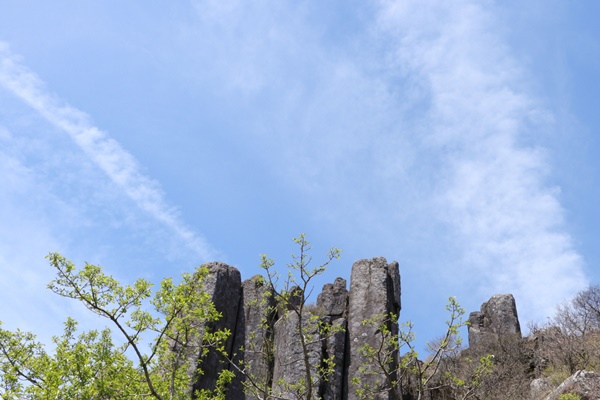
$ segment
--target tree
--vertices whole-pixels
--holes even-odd
[[[429,354],[425,361],[419,361],[418,353],[414,345],[415,336],[412,322],[403,323],[398,334],[394,334],[390,328],[390,322],[397,325],[398,315],[377,315],[364,321],[363,324],[376,327],[375,333],[379,339],[376,346],[365,344],[361,347],[361,352],[366,361],[359,369],[359,375],[352,378],[352,383],[360,398],[367,399],[380,398],[380,385],[375,386],[367,384],[366,375],[383,373],[386,380],[385,391],[389,392],[394,399],[401,400],[404,393],[413,392],[414,397],[419,400],[423,399],[428,393],[444,385],[448,385],[452,377],[447,375],[440,377],[439,371],[446,357],[457,353],[462,341],[459,335],[459,329],[467,324],[461,318],[466,312],[458,303],[454,297],[450,297],[446,308],[450,314],[450,318],[446,322],[447,328],[445,333],[439,340],[428,343]],[[398,362],[396,358],[402,349],[406,349]]]
[[[145,392],[138,372],[131,361],[114,344],[109,330],[85,332],[76,337],[76,322],[70,318],[66,321],[63,335],[52,339],[56,348],[54,356],[47,353],[41,343],[37,342],[32,334],[17,331],[13,333],[5,330],[0,330],[0,348],[2,352],[0,359],[0,396],[4,399],[20,399],[24,398],[39,399],[62,398],[93,399],[106,399],[123,398]]]
[[[503,335],[489,335],[479,338],[475,344],[444,360],[443,370],[453,398],[460,399],[473,397],[489,400],[513,398],[528,398],[530,391],[530,382],[534,378],[532,369],[533,357],[531,346],[517,334],[505,334]]]
[[[153,295],[151,282],[140,278],[131,285],[123,286],[111,276],[105,274],[100,266],[87,264],[80,270],[58,253],[52,253],[47,257],[58,276],[47,286],[56,294],[79,301],[92,312],[108,320],[123,339],[123,345],[114,345],[111,330],[85,332],[76,337],[76,323],[70,319],[66,322],[63,336],[53,339],[57,350],[52,354],[47,353],[32,333],[0,331],[0,367],[3,399],[30,398],[106,398],[125,397],[129,398],[182,399],[190,397],[190,380],[193,374],[200,373],[190,361],[190,354],[198,356],[212,348],[218,348],[229,333],[225,331],[211,332],[205,328],[208,322],[221,318],[202,286],[208,270],[200,266],[193,274],[184,274],[180,283],[176,285],[171,278],[162,281],[158,290]],[[215,391],[195,393],[196,398],[223,398],[226,383],[231,379],[230,373],[225,370]],[[126,354],[132,354],[135,362],[127,358]],[[152,311],[146,310],[151,305]]]
[[[545,374],[557,381],[561,381],[579,370],[600,368],[600,317],[600,285],[592,285],[577,294],[572,300],[557,307],[556,314],[549,322],[541,326],[532,326],[531,330],[537,339],[538,345],[536,352],[537,357],[544,360]]]
[[[253,366],[233,358],[231,361],[235,368],[244,378],[245,392],[259,399],[287,399],[302,400],[318,398],[317,390],[320,380],[326,379],[331,370],[333,358],[322,360],[320,350],[324,341],[330,336],[340,331],[342,327],[330,325],[321,320],[318,310],[309,304],[314,279],[325,271],[329,264],[340,257],[341,251],[336,248],[330,249],[326,256],[325,261],[312,267],[311,245],[303,233],[293,241],[300,247],[297,255],[292,254],[292,261],[288,266],[288,272],[280,287],[280,275],[274,270],[275,262],[266,255],[261,255],[261,266],[266,272],[265,284],[269,290],[264,291],[262,297],[253,301],[262,303],[263,319],[256,332],[251,332],[252,337],[262,338],[241,351],[259,353],[258,357],[266,362],[274,362],[275,377],[266,377],[262,371],[255,373]],[[275,340],[270,334],[275,317],[282,331],[293,332],[298,338],[298,357],[287,363],[278,359]],[[289,371],[299,378],[290,381]]]

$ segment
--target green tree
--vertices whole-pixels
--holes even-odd
[[[341,250],[334,248],[330,249],[323,262],[312,266],[311,245],[304,235],[304,233],[293,239],[299,250],[298,254],[292,254],[292,262],[288,264],[287,274],[280,285],[281,276],[274,268],[275,262],[265,254],[261,255],[261,268],[265,270],[266,275],[265,282],[270,289],[264,294],[272,297],[273,303],[266,298],[260,299],[263,304],[269,303],[274,305],[269,307],[263,307],[265,314],[259,332],[250,334],[264,339],[261,344],[253,344],[251,349],[244,349],[262,353],[262,358],[268,362],[272,361],[275,355],[273,338],[264,334],[270,329],[269,325],[273,320],[273,315],[277,314],[280,318],[292,321],[300,343],[300,369],[302,377],[296,381],[285,379],[279,379],[271,384],[262,374],[255,374],[250,366],[231,360],[237,371],[245,376],[245,391],[259,399],[286,399],[303,400],[316,398],[319,380],[326,379],[331,372],[333,365],[333,358],[316,361],[310,358],[315,347],[322,348],[322,342],[343,328],[338,326],[333,326],[323,322],[316,307],[309,304],[309,298],[313,289],[313,280],[324,272],[329,264],[340,257]]]
[[[147,391],[132,361],[128,358],[114,345],[110,331],[106,329],[100,332],[95,330],[76,335],[76,322],[70,318],[66,321],[63,336],[52,338],[56,348],[54,354],[48,354],[41,343],[35,341],[34,335],[20,331],[12,332],[0,329],[0,347],[2,354],[0,358],[0,396],[4,399],[21,399],[25,398],[38,399],[68,398],[87,399],[107,399],[122,398]]]
[[[425,361],[418,360],[419,354],[414,345],[415,337],[412,322],[402,323],[398,334],[394,334],[390,328],[390,322],[397,323],[398,315],[377,315],[364,321],[363,324],[372,326],[376,328],[375,333],[379,339],[376,346],[364,344],[360,350],[366,361],[359,369],[357,376],[351,378],[351,382],[359,397],[363,399],[377,398],[380,388],[367,385],[366,375],[383,373],[386,379],[385,390],[391,393],[392,399],[401,400],[404,393],[413,392],[417,400],[423,399],[431,391],[447,385],[452,381],[456,384],[464,385],[464,382],[460,382],[453,376],[446,374],[439,374],[441,368],[446,357],[456,354],[461,346],[462,340],[459,334],[459,329],[467,324],[462,318],[466,311],[458,303],[454,297],[450,297],[446,308],[450,315],[444,335],[438,340],[428,343],[429,354]],[[396,361],[397,355],[404,350],[404,354]]]
[[[182,399],[191,397],[191,381],[199,371],[191,360],[212,348],[218,349],[230,333],[225,331],[210,332],[205,328],[208,322],[221,318],[215,309],[210,297],[203,289],[203,282],[208,272],[207,268],[200,267],[192,274],[184,274],[180,283],[176,284],[169,278],[162,281],[158,290],[152,293],[152,283],[140,278],[131,285],[122,285],[98,266],[87,264],[79,271],[73,263],[56,253],[51,253],[47,258],[58,276],[47,286],[56,294],[79,301],[92,312],[108,320],[123,340],[123,345],[114,345],[111,330],[85,332],[76,337],[76,323],[70,319],[66,322],[64,335],[53,339],[57,349],[52,354],[47,352],[31,333],[0,330],[0,349],[1,395],[3,399],[37,398],[129,398]],[[231,379],[231,374],[225,370],[214,392],[204,392],[193,394],[198,398],[223,398],[226,383]],[[134,362],[125,355],[132,354]]]

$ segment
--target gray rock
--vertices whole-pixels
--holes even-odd
[[[600,399],[600,375],[591,371],[582,370],[577,372],[567,379],[557,388],[544,398],[544,400],[558,400],[561,395],[569,393],[579,395],[582,400],[595,400]]]
[[[481,312],[477,311],[475,312],[471,312],[469,316],[468,323],[469,323],[468,328],[468,341],[471,347],[478,342],[481,337],[481,333],[484,328],[484,316]]]
[[[291,310],[295,308],[298,309],[300,306],[303,300],[303,292],[301,288],[299,286],[295,285],[296,286],[292,286],[289,290],[289,304],[287,304],[287,310]]]
[[[317,298],[317,306],[322,307],[325,311],[326,315],[334,317],[342,317],[346,312],[348,297],[348,291],[346,288],[346,280],[342,278],[338,277],[333,284],[328,284],[324,285],[322,291]]]
[[[306,398],[297,390],[289,386],[298,384],[302,379],[306,380],[306,369],[304,357],[304,352],[301,341],[299,316],[293,311],[287,311],[276,323],[274,329],[274,358],[273,381],[273,390],[275,397],[292,398]],[[321,380],[318,375],[317,367],[321,364],[323,347],[316,325],[310,326],[303,324],[304,339],[306,344],[312,384],[312,400],[320,397]]]
[[[210,324],[208,328],[212,331],[227,329],[232,333],[225,343],[225,348],[230,357],[233,355],[233,345],[237,322],[238,310],[242,296],[240,272],[235,268],[226,264],[218,262],[206,263],[209,272],[204,285],[204,290],[209,293],[216,308],[222,314],[222,318],[215,322]],[[216,386],[216,382],[221,371],[229,367],[227,360],[219,353],[215,351],[210,351],[207,355],[198,359],[198,367],[203,372],[197,375],[192,387],[193,391],[204,389],[213,390]]]
[[[343,399],[344,376],[344,367],[346,339],[347,320],[344,318],[337,318],[331,321],[331,317],[325,317],[323,322],[332,324],[335,333],[333,333],[324,338],[324,357],[330,358],[333,357],[333,371],[323,383],[323,400],[339,400]]]
[[[351,382],[351,378],[359,376],[359,367],[373,362],[365,358],[360,351],[361,346],[368,344],[374,348],[379,347],[380,337],[377,333],[377,327],[369,324],[364,325],[363,321],[378,315],[399,315],[401,305],[400,298],[400,276],[398,263],[394,262],[388,264],[385,258],[380,257],[376,258],[360,260],[354,263],[352,270],[348,306],[348,319],[345,388],[348,400],[358,400],[357,389]],[[383,373],[377,373],[361,376],[363,383],[372,387],[378,392],[373,399],[379,400],[392,399],[392,394],[387,390],[386,378]],[[398,326],[396,321],[388,321],[388,327],[393,335],[398,334]],[[394,362],[397,366],[397,353]]]
[[[206,330],[227,329],[233,333],[224,345],[229,358],[235,361],[231,364],[219,353],[211,351],[206,356],[190,355],[193,364],[190,374],[202,369],[192,377],[192,389],[214,389],[220,372],[226,367],[237,375],[227,389],[226,400],[259,400],[271,389],[276,398],[307,398],[290,386],[306,378],[306,368],[301,341],[299,315],[294,311],[302,302],[302,293],[295,293],[287,307],[276,304],[270,284],[258,275],[242,283],[239,270],[222,263],[207,264],[210,272],[204,286],[222,317],[218,322],[198,326],[198,338]],[[363,321],[378,315],[400,315],[400,276],[397,262],[389,263],[383,258],[356,261],[353,267],[350,288],[348,292],[345,279],[337,278],[334,283],[325,285],[315,307],[306,307],[305,311],[319,317],[319,322],[334,329],[335,333],[325,333],[315,321],[308,323],[309,314],[303,314],[303,337],[307,344],[308,363],[313,380],[313,399],[336,400],[357,400],[356,387],[350,387],[350,380],[357,375],[359,368],[369,362],[360,352],[361,345],[368,344],[376,348],[379,339],[376,326],[363,325]],[[374,400],[392,399],[382,373],[364,376],[365,383],[381,389]],[[333,360],[333,373],[323,380],[318,371],[325,358]],[[390,320],[387,325],[392,334],[398,333],[396,320]],[[254,383],[255,390],[243,390]],[[298,288],[293,286],[289,291],[296,292]]]
[[[481,306],[481,311],[484,316],[484,328],[499,335],[514,334],[521,335],[520,323],[519,322],[515,300],[512,294],[498,294],[493,296]]]
[[[551,392],[553,388],[548,378],[538,378],[533,380],[530,384],[530,396],[531,400],[538,400],[543,398]]]
[[[236,373],[236,377],[229,386],[226,394],[227,399],[234,400],[244,399],[253,400],[266,397],[272,383],[272,345],[273,325],[276,317],[275,312],[275,301],[270,284],[260,274],[242,282],[242,305],[239,309],[233,349],[234,355],[233,359],[235,365],[229,368]],[[242,374],[235,366],[245,370]],[[248,390],[244,390],[244,385],[248,386]]]
[[[344,383],[344,368],[347,321],[344,317],[346,315],[348,299],[348,291],[346,288],[346,280],[338,277],[333,284],[328,284],[324,285],[322,291],[317,298],[317,307],[323,310],[326,315],[322,320],[323,323],[332,327],[331,333],[327,334],[323,337],[324,345],[324,357],[329,358],[333,357],[333,371],[323,383],[323,400],[342,400]]]
[[[483,303],[480,312],[475,312],[471,313],[469,319],[470,325],[468,330],[469,344],[471,347],[484,339],[495,338],[505,335],[516,335],[521,338],[521,332],[515,300],[512,294],[495,294],[488,301]]]

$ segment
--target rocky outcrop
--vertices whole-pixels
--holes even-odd
[[[585,400],[600,399],[600,374],[590,371],[580,370],[567,379],[557,388],[544,398],[544,400],[558,400],[562,395],[569,394],[577,395],[580,399]]]
[[[531,381],[530,386],[530,400],[537,400],[545,398],[546,395],[551,392],[554,388],[551,383],[549,378],[538,378]]]
[[[492,340],[504,335],[516,335],[521,338],[521,332],[515,300],[512,294],[495,294],[488,301],[483,303],[479,312],[472,312],[469,317],[468,340],[471,347],[480,342],[490,339]]]
[[[238,269],[222,263],[206,264],[209,272],[203,287],[222,316],[218,321],[196,326],[199,348],[207,349],[201,341],[202,332],[220,330],[231,332],[222,349],[184,356],[191,362],[192,390],[215,389],[220,372],[227,368],[235,375],[226,392],[226,400],[256,400],[268,398],[289,399],[308,399],[303,381],[308,367],[312,378],[312,399],[335,400],[358,400],[365,397],[378,400],[416,399],[416,376],[404,376],[400,384],[393,384],[399,361],[393,347],[382,339],[386,333],[389,338],[398,334],[398,319],[401,308],[400,276],[398,262],[388,263],[384,257],[356,261],[352,268],[349,291],[346,280],[338,277],[334,283],[324,285],[314,305],[306,304],[301,288],[293,287],[286,293],[292,297],[285,305],[276,303],[277,295],[269,282],[259,275],[242,282]],[[481,382],[490,390],[483,393],[490,398],[523,398],[557,400],[564,394],[573,393],[584,399],[600,399],[600,375],[587,371],[579,371],[553,391],[548,378],[535,379],[544,368],[543,363],[536,363],[537,347],[544,345],[543,332],[529,340],[522,340],[515,300],[511,294],[493,296],[482,304],[480,311],[471,313],[469,319],[469,349],[464,350],[467,359],[494,353],[494,371],[504,371],[504,375],[493,376],[495,380]],[[430,400],[451,399],[454,394],[442,385],[426,394]],[[387,376],[366,348],[392,356],[386,359]],[[515,393],[491,392],[496,384],[509,388],[516,387]],[[521,380],[510,381],[513,370]]]
[[[338,277],[333,284],[324,284],[322,291],[317,298],[317,306],[323,308],[325,314],[335,319],[345,317],[348,299],[348,291],[346,287],[346,280]]]
[[[304,304],[303,323],[295,310],[303,298],[298,288],[292,288],[294,304],[278,308],[271,287],[263,277],[256,276],[242,283],[237,269],[222,263],[206,264],[210,271],[204,286],[222,317],[208,329],[228,329],[232,334],[224,345],[228,358],[213,350],[198,359],[197,365],[201,370],[193,385],[193,389],[214,389],[219,372],[228,367],[235,375],[226,394],[228,400],[261,399],[269,391],[283,398],[298,398],[298,384],[307,376],[302,341],[307,345],[308,363],[313,380],[313,398],[328,400],[357,399],[356,388],[351,385],[351,380],[361,366],[369,362],[359,349],[365,344],[377,346],[376,326],[362,324],[365,320],[378,315],[387,316],[392,314],[397,317],[400,311],[400,278],[398,262],[389,263],[383,258],[356,261],[353,266],[349,292],[345,280],[338,277],[333,284],[325,284],[314,305]],[[373,386],[377,380],[386,381],[383,376],[370,375],[364,377],[366,383]],[[390,332],[397,333],[397,322],[389,320]],[[331,372],[325,378],[320,371],[327,365]],[[390,395],[377,394],[376,399],[388,399]],[[388,389],[382,383],[381,388],[384,392]]]

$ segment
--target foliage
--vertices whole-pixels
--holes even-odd
[[[468,383],[461,387],[453,384],[450,386],[453,397],[459,399],[471,397],[489,400],[512,398],[528,398],[530,390],[530,382],[534,377],[532,367],[532,352],[529,343],[516,334],[494,335],[479,338],[476,344],[462,351],[455,357],[451,357],[445,361],[444,369],[451,372],[455,376]]]
[[[592,370],[600,369],[600,285],[593,285],[578,293],[573,300],[557,307],[556,315],[546,324],[541,326],[532,325],[530,329],[540,343],[537,352],[537,357],[545,361],[546,375],[553,376],[557,374],[569,376],[579,370],[587,369]]]
[[[445,359],[451,355],[456,354],[461,345],[462,341],[459,335],[459,329],[467,324],[461,318],[466,312],[458,303],[454,297],[450,297],[446,306],[450,316],[446,324],[446,331],[442,338],[434,342],[428,343],[429,355],[424,362],[418,359],[419,355],[414,345],[415,337],[413,330],[414,325],[410,322],[403,323],[397,335],[391,327],[398,323],[398,315],[377,315],[364,321],[362,325],[368,325],[376,328],[375,333],[378,338],[376,346],[366,343],[361,346],[360,351],[366,362],[359,368],[358,375],[352,378],[351,382],[360,398],[369,399],[377,397],[380,390],[380,381],[370,385],[365,377],[382,373],[386,381],[385,390],[390,392],[393,398],[401,400],[404,392],[414,391],[415,398],[422,399],[428,393],[441,385],[438,373]],[[475,385],[477,380],[488,371],[487,361],[483,360],[482,365],[470,385]],[[459,386],[466,386],[465,382],[447,373],[445,379]],[[405,349],[404,353],[398,362],[397,355]]]
[[[475,359],[468,357],[461,357],[461,361],[466,365],[466,373],[464,373],[465,370],[460,371],[451,369],[447,369],[444,374],[444,379],[448,384],[455,399],[463,400],[473,397],[478,398],[478,391],[482,386],[487,378],[492,374],[494,365],[494,355],[490,354],[486,354]]]
[[[211,332],[204,328],[208,322],[217,320],[220,316],[202,286],[208,270],[200,266],[193,274],[184,274],[180,283],[176,285],[172,279],[164,279],[156,292],[152,294],[152,284],[142,278],[129,285],[123,286],[111,276],[105,274],[99,266],[86,264],[80,271],[69,261],[57,253],[52,253],[47,257],[58,276],[47,286],[56,294],[79,301],[92,312],[108,320],[124,340],[124,345],[115,346],[110,330],[84,332],[76,337],[76,323],[70,319],[66,322],[64,335],[54,339],[56,350],[53,354],[47,353],[32,333],[0,331],[0,367],[2,371],[2,398],[131,398],[182,399],[190,397],[190,368],[200,354],[207,352],[209,348],[219,348],[230,333],[225,331]],[[232,378],[225,373],[215,391],[198,393],[197,398],[222,398],[225,384]],[[135,363],[125,356],[133,353]]]
[[[0,394],[3,399],[20,399],[24,398],[37,399],[66,398],[89,399],[107,399],[122,398],[144,392],[143,383],[137,370],[129,359],[113,343],[110,331],[106,329],[100,332],[94,330],[76,335],[76,322],[70,318],[66,321],[63,336],[52,338],[56,348],[54,355],[49,355],[40,343],[36,342],[34,335],[20,331],[12,332],[0,329],[0,346],[2,353],[0,364],[0,379],[1,385]]]
[[[380,392],[382,386],[386,387],[386,391],[390,391],[395,399],[401,399],[399,380],[409,369],[409,364],[418,357],[412,348],[406,357],[402,357],[402,363],[398,366],[398,351],[407,341],[411,343],[414,339],[410,324],[404,326],[408,326],[408,332],[401,331],[400,334],[394,334],[392,327],[398,323],[398,316],[394,314],[380,314],[363,321],[362,325],[374,327],[378,338],[376,346],[365,343],[359,349],[359,353],[368,361],[359,366],[357,375],[351,378],[351,384],[360,399],[368,399],[376,397]],[[383,372],[384,382],[382,382],[380,376]],[[369,375],[376,379],[368,379]]]
[[[53,337],[53,350],[49,351],[29,332],[4,330],[0,322],[0,398],[9,400],[65,398],[92,399],[223,399],[235,372],[242,377],[245,392],[255,398],[266,400],[312,400],[319,396],[319,385],[330,377],[337,360],[332,356],[317,360],[313,354],[328,338],[343,331],[343,326],[330,323],[324,309],[309,303],[315,277],[323,273],[328,265],[340,256],[340,250],[332,247],[321,264],[312,265],[311,246],[304,234],[293,240],[299,247],[299,255],[293,255],[284,279],[275,270],[275,262],[263,254],[260,262],[267,276],[254,278],[255,284],[264,288],[260,297],[244,305],[263,310],[258,329],[249,334],[246,348],[240,348],[232,355],[226,354],[224,345],[231,333],[210,328],[221,317],[203,286],[209,270],[202,266],[191,274],[184,274],[180,282],[164,279],[156,291],[148,280],[139,279],[130,285],[122,285],[100,267],[88,264],[79,269],[58,253],[50,253],[48,259],[57,276],[48,286],[54,293],[77,301],[109,322],[112,329],[78,331],[76,321],[67,318],[62,335]],[[372,328],[374,340],[363,343],[359,351],[365,361],[350,379],[351,386],[361,399],[394,398],[424,399],[433,396],[455,399],[527,398],[531,379],[541,376],[549,377],[556,386],[577,370],[600,368],[600,286],[595,285],[581,292],[571,301],[558,307],[556,315],[545,326],[531,326],[532,337],[526,341],[518,335],[491,336],[482,339],[470,349],[462,349],[459,329],[467,324],[463,319],[465,311],[452,296],[445,307],[450,314],[442,338],[428,343],[428,355],[419,361],[412,322],[398,323],[398,314],[375,315],[361,323]],[[299,358],[294,366],[300,378],[273,380],[271,373],[276,351],[273,330],[276,319],[292,324],[298,338]],[[233,369],[220,373],[215,389],[191,392],[192,385],[203,372],[197,368],[197,360],[211,350],[226,355]],[[560,400],[577,400],[579,395],[571,393],[560,395]],[[253,354],[256,361],[247,361],[241,354]],[[261,370],[257,363],[272,367]]]
[[[566,393],[568,394],[563,394],[558,397],[558,400],[581,400],[581,397],[578,395],[574,393]]]
[[[327,379],[333,368],[333,358],[322,360],[320,365],[312,365],[311,352],[315,346],[321,347],[323,341],[343,328],[339,326],[334,326],[323,322],[318,309],[307,302],[313,290],[312,283],[315,277],[322,274],[333,260],[339,259],[342,251],[336,248],[330,249],[326,256],[325,261],[313,267],[310,252],[312,248],[305,235],[301,235],[293,240],[300,247],[297,255],[292,254],[292,262],[287,265],[288,272],[279,288],[280,275],[274,270],[275,262],[266,255],[261,255],[261,267],[266,271],[266,282],[270,287],[269,296],[273,297],[274,306],[264,307],[265,313],[259,331],[264,343],[259,345],[264,360],[271,361],[274,355],[274,344],[271,338],[266,335],[275,312],[282,318],[293,322],[300,342],[301,364],[301,378],[294,382],[287,379],[279,379],[270,386],[265,381],[265,377],[255,373],[247,366],[238,364],[236,369],[245,377],[245,391],[263,399],[312,399],[317,396],[318,382],[323,379]],[[263,305],[268,303],[269,299],[263,299]]]

